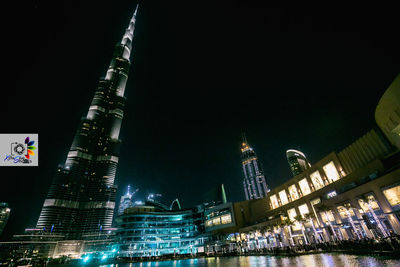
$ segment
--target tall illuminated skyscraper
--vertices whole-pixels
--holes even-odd
[[[242,154],[241,155],[243,175],[244,175],[243,180],[243,184],[246,200],[262,198],[266,196],[269,191],[263,171],[256,154],[254,150],[249,146],[244,135],[243,137],[243,141],[241,150]]]
[[[107,71],[105,78],[101,78],[87,114],[81,121],[74,138],[65,163],[62,167],[58,168],[37,222],[37,227],[46,231],[64,234],[66,238],[80,238],[84,233],[97,232],[111,226],[115,206],[116,188],[114,182],[119,156],[121,141],[119,137],[126,99],[124,93],[131,63],[130,58],[138,5],[121,41],[116,45],[113,56]]]
[[[310,167],[311,167],[311,165],[308,161],[305,155],[305,154],[300,151],[292,149],[290,149],[286,151],[286,153],[287,159],[291,170],[293,174],[293,176],[297,176],[298,175]]]
[[[119,215],[123,214],[124,210],[128,208],[133,206],[134,202],[133,200],[133,196],[135,195],[138,190],[137,188],[134,192],[132,192],[130,191],[130,187],[128,184],[127,193],[121,196],[119,205],[118,210],[118,215]]]

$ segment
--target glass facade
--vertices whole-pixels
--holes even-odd
[[[297,215],[297,214],[294,208],[290,209],[286,212],[288,212],[288,216],[291,221],[292,221],[296,220],[294,219]]]
[[[332,161],[327,164],[323,166],[323,169],[326,175],[327,176],[330,183],[334,182],[340,178],[339,174],[337,170],[333,161]]]
[[[271,196],[270,199],[272,207],[272,209],[278,208],[279,206],[277,198],[275,194]]]
[[[328,222],[328,220],[331,222],[335,221],[334,215],[333,214],[331,210],[330,210],[326,212],[320,212],[321,217],[324,223]]]
[[[193,254],[197,253],[197,247],[202,246],[203,240],[200,233],[201,223],[201,213],[191,210],[172,211],[168,210],[162,210],[152,207],[148,208],[144,207],[133,207],[127,209],[123,215],[117,217],[116,221],[119,229],[116,234],[118,242],[119,256],[124,257],[158,256],[168,254]],[[213,224],[222,223],[230,219],[225,216],[220,216],[212,220]]]
[[[284,205],[288,203],[289,201],[285,190],[283,190],[279,192],[279,197],[281,201],[281,204]]]
[[[316,191],[317,190],[321,188],[324,187],[324,183],[318,170],[310,174],[310,177]]]
[[[288,188],[290,196],[292,200],[293,201],[299,199],[299,195],[295,184],[292,185],[288,187]]]
[[[386,198],[387,199],[391,206],[395,206],[400,205],[400,185],[398,185],[391,188],[383,190],[383,192]]]
[[[299,185],[302,192],[303,196],[307,195],[311,193],[311,190],[309,186],[308,182],[306,178],[305,178],[300,181],[299,180]]]
[[[298,208],[300,213],[303,217],[307,214],[309,214],[309,210],[307,204],[302,204],[304,205],[300,205]]]
[[[232,212],[230,207],[226,207],[221,209],[208,212],[206,212],[205,219],[205,226],[206,228],[214,226],[224,225],[232,223]]]

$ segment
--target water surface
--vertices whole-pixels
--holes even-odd
[[[336,254],[322,253],[320,254],[315,254],[289,257],[271,256],[249,256],[219,257],[178,260],[151,262],[114,264],[102,265],[84,264],[87,266],[121,267],[165,267],[169,266],[178,267],[201,266],[220,267],[228,267],[243,266],[247,267],[258,266],[274,266],[297,267],[309,267],[318,266],[363,267],[394,266],[400,266],[400,259],[391,259],[380,257],[364,256],[341,254]]]

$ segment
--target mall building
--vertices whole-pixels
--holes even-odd
[[[338,240],[370,238],[376,239],[388,237],[393,234],[400,234],[400,154],[399,150],[400,108],[400,74],[384,94],[376,109],[375,118],[379,127],[370,131],[340,152],[332,152],[302,172],[269,192],[267,197],[249,202],[234,203],[241,207],[240,214],[235,214],[236,218],[245,217],[247,221],[238,224],[239,228],[235,241],[244,249],[254,249],[267,247],[286,246]]]

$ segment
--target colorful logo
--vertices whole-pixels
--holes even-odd
[[[28,159],[31,157],[29,156],[34,156],[35,154],[33,150],[37,149],[36,148],[36,147],[32,145],[36,142],[32,141],[34,140],[30,141],[29,136],[25,138],[25,143],[27,146],[27,154],[24,156]]]
[[[24,145],[23,143],[13,142],[11,144],[11,153],[10,155],[6,155],[6,157],[3,161],[8,161],[12,160],[15,163],[31,163],[30,157],[35,155],[34,151],[32,151],[36,149],[36,147],[32,145],[34,145],[35,141],[30,141],[30,140],[29,136],[25,138]]]

